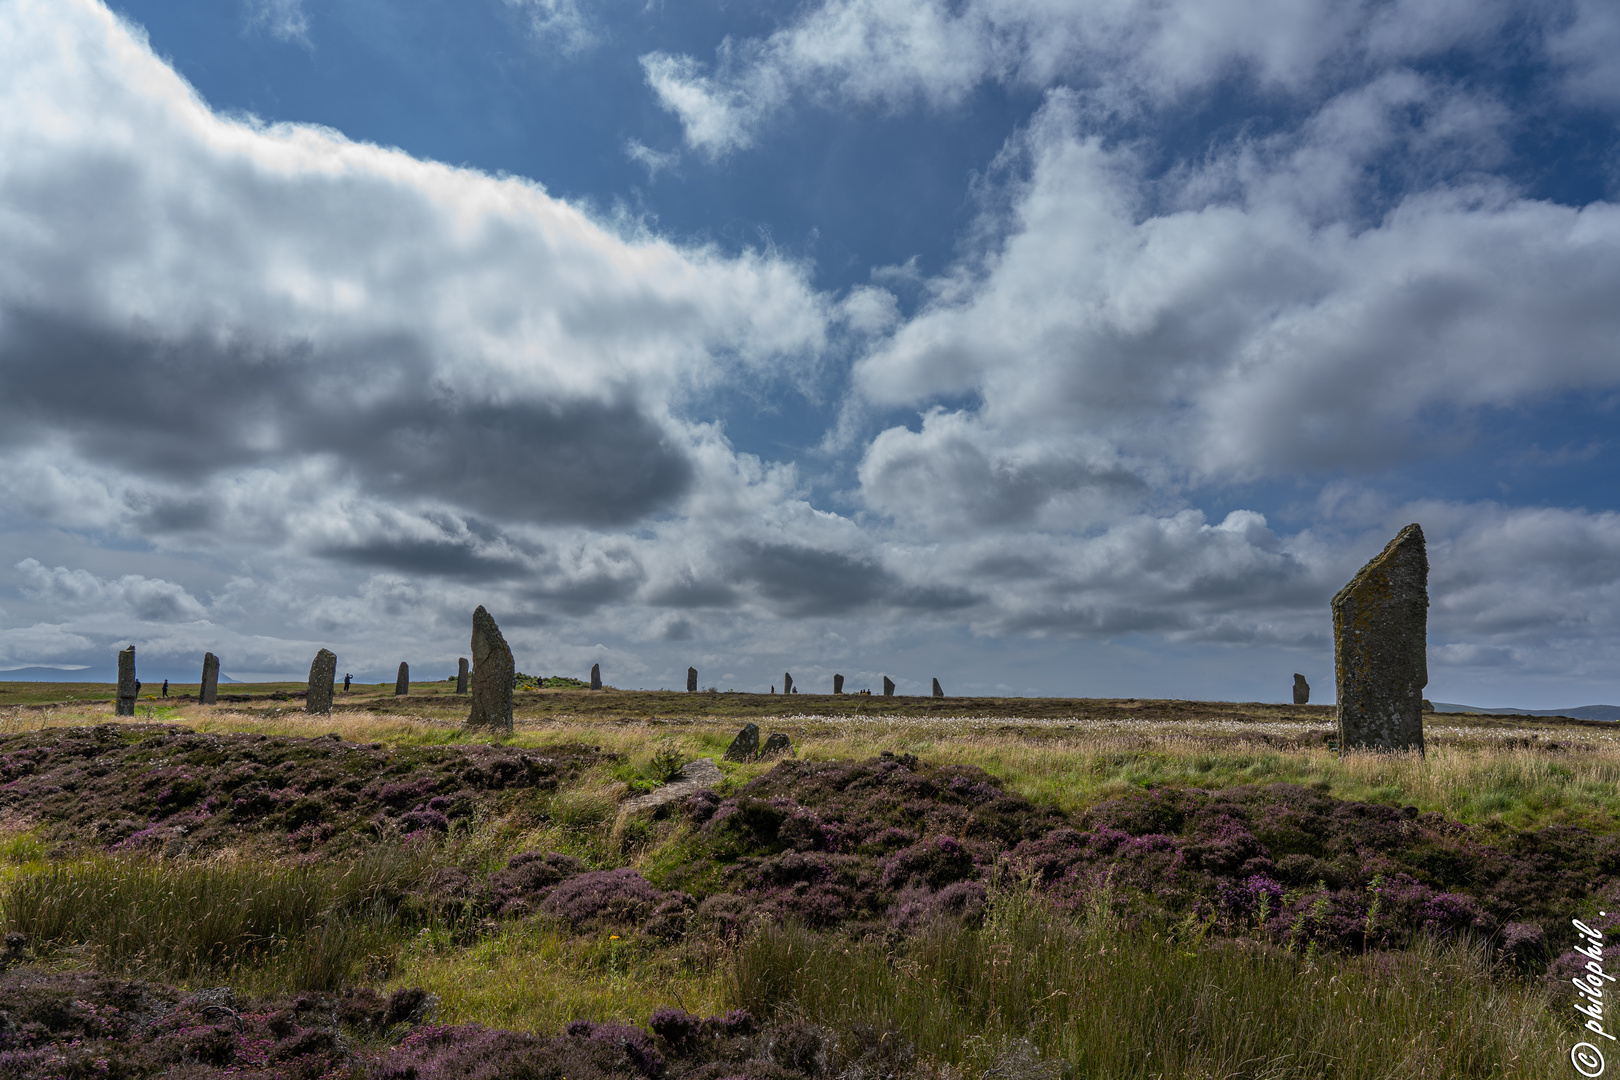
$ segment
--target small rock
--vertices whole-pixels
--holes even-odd
[[[761,759],[784,755],[792,756],[793,753],[789,737],[782,733],[771,733],[759,751],[758,755]]]
[[[758,725],[749,722],[738,733],[723,755],[724,760],[736,762],[745,762],[753,759],[758,752],[760,743]]]

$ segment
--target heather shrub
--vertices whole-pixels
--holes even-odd
[[[621,868],[615,870],[587,872],[570,878],[551,890],[540,905],[540,910],[563,919],[577,929],[592,921],[620,924],[638,923],[647,917],[664,895],[633,870]]]

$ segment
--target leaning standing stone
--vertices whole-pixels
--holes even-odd
[[[695,693],[697,690],[697,672],[695,667],[688,667],[686,687],[688,693]]]
[[[1422,722],[1422,690],[1426,684],[1427,559],[1424,536],[1418,523],[1407,526],[1332,599],[1335,645],[1340,749],[1363,748],[1386,750],[1424,749]]]
[[[889,677],[883,676],[883,696],[890,697],[894,696],[895,684]]]
[[[213,705],[217,703],[218,683],[219,668],[220,664],[218,657],[209,652],[204,657],[199,695],[199,704]]]
[[[599,663],[595,663],[591,668],[590,687],[591,690],[601,690],[602,686]]]
[[[1294,677],[1293,700],[1296,705],[1309,704],[1310,686],[1302,674],[1295,673]]]
[[[459,658],[456,686],[456,694],[466,694],[468,690],[469,670],[469,662],[467,658]]]
[[[399,666],[396,681],[395,696],[406,696],[409,692],[409,674],[408,663],[402,661]]]
[[[748,723],[739,732],[723,755],[724,761],[745,762],[753,759],[759,751],[759,727],[752,723]]]
[[[509,734],[513,728],[512,702],[515,679],[515,663],[512,653],[496,623],[483,606],[478,606],[473,615],[471,640],[472,662],[471,689],[471,705],[466,727],[487,727]]]
[[[789,694],[793,692],[793,681],[790,673],[785,673],[784,675],[783,694]]]
[[[317,653],[312,663],[306,697],[306,712],[313,714],[329,714],[332,710],[336,662],[336,654],[322,647]]]
[[[932,696],[936,698],[943,698],[944,694],[941,685],[936,677],[932,679]]]
[[[115,714],[119,716],[134,716],[138,693],[135,669],[135,647],[132,645],[118,653],[118,683]]]
[[[833,693],[836,695],[843,693],[844,677],[842,674],[835,674],[833,678]]]

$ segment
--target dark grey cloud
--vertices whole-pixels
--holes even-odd
[[[158,480],[192,486],[226,470],[280,465],[318,455],[334,455],[362,491],[408,502],[425,497],[497,520],[610,527],[627,524],[672,507],[693,487],[695,470],[684,447],[625,394],[607,401],[586,397],[484,400],[435,379],[422,345],[402,338],[380,338],[340,349],[318,350],[307,344],[273,347],[240,340],[221,343],[204,334],[176,340],[136,327],[125,330],[13,306],[0,312],[0,448],[57,439],[87,460]],[[196,530],[212,524],[212,510],[202,500],[168,498],[141,509],[144,523],[156,531]],[[420,559],[401,548],[394,557],[419,567]],[[379,565],[388,565],[385,545],[374,550]]]
[[[734,542],[725,566],[728,578],[749,585],[771,610],[790,617],[839,615],[870,607],[939,611],[958,610],[972,605],[980,599],[965,588],[949,584],[915,584],[906,581],[873,558],[809,546],[753,540]]]

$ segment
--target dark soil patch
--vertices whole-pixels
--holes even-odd
[[[553,789],[595,761],[612,759],[586,746],[552,748],[543,753],[487,744],[397,748],[346,742],[336,735],[318,738],[245,734],[198,734],[179,727],[155,725],[104,725],[93,728],[57,729],[0,737],[0,811],[41,825],[44,838],[68,847],[91,845],[119,851],[155,850],[170,854],[195,854],[219,847],[265,842],[276,848],[339,853],[366,841],[441,833],[512,791]]]

